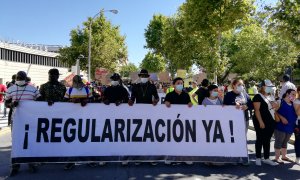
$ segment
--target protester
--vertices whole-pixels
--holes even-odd
[[[296,86],[291,82],[290,81],[290,76],[287,74],[285,74],[282,79],[281,84],[281,88],[279,96],[280,99],[284,99],[282,97],[288,89],[292,89],[296,91]]]
[[[69,102],[78,103],[80,103],[82,107],[86,106],[87,103],[91,101],[90,100],[92,97],[92,92],[90,92],[89,88],[82,82],[82,78],[78,75],[75,75],[73,78],[73,82],[72,87],[68,88],[65,93],[64,99]],[[67,163],[64,168],[64,170],[70,170],[74,168],[75,167],[75,163]],[[91,163],[89,164],[91,167],[95,167],[96,165],[96,163]]]
[[[294,130],[297,117],[295,110],[293,106],[293,102],[296,98],[296,91],[293,89],[288,89],[284,95],[283,93],[281,105],[279,109],[276,114],[278,116],[276,116],[279,121],[276,125],[275,132],[274,131],[275,141],[274,145],[275,151],[275,161],[278,163],[283,164],[285,160],[286,161],[293,162],[287,155],[287,144]],[[281,152],[281,159],[279,159],[280,155]]]
[[[221,99],[222,98],[219,98],[218,86],[216,85],[211,85],[209,86],[208,87],[209,95],[208,97],[204,97],[206,98],[202,101],[202,105],[222,105],[223,103]]]
[[[119,74],[115,73],[110,77],[111,81],[111,86],[106,88],[106,89],[104,92],[103,100],[104,104],[109,105],[110,103],[114,103],[117,107],[118,106],[122,103],[128,103],[129,97],[128,91],[125,89],[122,83],[122,80]]]
[[[247,131],[249,123],[249,118],[250,118],[248,110],[252,110],[253,109],[253,105],[251,100],[248,94],[245,92],[244,85],[243,81],[241,79],[237,79],[233,81],[231,85],[233,89],[229,93],[228,91],[224,97],[223,105],[234,105],[239,109],[243,110],[245,113],[244,112],[246,123],[246,131]]]
[[[296,126],[294,130],[295,139],[294,146],[295,150],[296,158],[295,162],[299,165],[300,165],[300,86],[298,86],[297,89],[297,93],[298,97],[294,102],[294,106],[296,113],[298,117],[296,122]]]
[[[9,87],[7,91],[6,100],[6,104],[10,104],[9,105],[12,111],[16,108],[18,107],[20,101],[27,101],[38,100],[39,97],[40,99],[40,94],[38,90],[33,86],[26,83],[26,79],[27,75],[24,71],[19,71],[16,76],[16,84]],[[13,176],[17,174],[20,168],[20,164],[12,164],[11,169],[10,176]],[[37,170],[36,164],[31,163],[29,164],[28,164],[30,172],[35,173]],[[12,127],[13,125],[13,119],[12,121]]]
[[[190,96],[191,100],[193,104],[193,105],[197,105],[198,104],[197,101],[195,101],[192,97],[193,94],[199,89],[197,85],[197,83],[198,82],[195,81],[191,82],[191,89],[192,87],[191,91],[188,92]],[[198,99],[198,96],[195,96],[195,99]]]
[[[256,133],[255,152],[256,150],[256,165],[260,167],[262,162],[268,165],[275,166],[279,164],[269,159],[270,155],[270,148],[271,138],[273,134],[275,127],[275,112],[279,107],[273,96],[271,96],[272,89],[274,86],[271,82],[270,80],[265,80],[261,82],[259,94],[256,94],[253,99],[254,109],[254,111],[253,122]],[[263,147],[264,155],[264,160],[262,161],[261,158],[261,153]]]
[[[12,121],[12,108],[11,108],[7,106],[5,107],[9,108],[8,119],[8,126],[10,126]],[[12,77],[12,81],[8,83],[7,88],[7,89],[12,86],[15,85],[16,79],[16,75],[15,73]]]
[[[171,104],[185,104],[189,106],[190,107],[192,107],[193,104],[192,103],[189,94],[183,91],[184,85],[183,87],[184,82],[182,78],[178,77],[173,80],[174,91],[167,94],[165,98],[165,104],[167,107],[171,107]],[[190,161],[185,163],[188,164],[190,165],[194,163]],[[171,162],[169,161],[165,161],[165,164],[171,164]]]
[[[43,101],[49,102],[48,103],[49,107],[50,106],[55,102],[63,102],[64,100],[64,96],[66,91],[66,87],[61,83],[58,81],[59,77],[59,73],[58,69],[50,69],[48,73],[48,82],[44,84],[41,85],[40,89],[40,93]]]
[[[1,118],[5,118],[6,116],[6,108],[4,102],[5,92],[6,94],[7,89],[5,85],[1,83],[0,86],[0,112],[3,111],[3,117]]]
[[[199,105],[201,105],[203,100],[204,100],[204,98],[209,96],[208,88],[207,88],[209,85],[209,80],[207,79],[203,79],[202,83],[201,81],[201,86],[192,96],[193,100],[197,102],[198,102]],[[198,96],[198,99],[194,98],[197,96]]]
[[[155,85],[151,84],[149,81],[149,75],[147,70],[143,69],[142,69],[139,74],[138,74],[141,80],[141,82],[137,84],[134,85],[132,89],[132,92],[130,100],[128,102],[129,105],[134,105],[132,104],[136,101],[137,104],[151,104],[156,105],[159,101],[159,97]]]

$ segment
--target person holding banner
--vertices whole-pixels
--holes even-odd
[[[46,83],[41,85],[40,89],[40,93],[43,101],[49,102],[48,103],[49,107],[50,106],[56,102],[63,102],[64,98],[64,95],[66,91],[66,87],[61,83],[58,80],[59,76],[59,72],[58,69],[50,69],[48,73],[49,77],[49,81]]]
[[[207,105],[221,105],[223,104],[222,100],[217,96],[219,96],[218,87],[217,85],[210,85],[209,87],[208,85],[209,97],[207,97],[203,100],[202,105],[206,106]]]
[[[271,93],[274,86],[270,80],[265,80],[261,82],[260,87],[259,93],[253,97],[254,111],[253,122],[256,133],[255,152],[256,150],[256,165],[261,167],[262,162],[269,165],[275,166],[279,164],[269,159],[270,155],[270,150],[271,138],[273,134],[275,127],[275,111],[280,107],[275,100],[275,97],[272,97]],[[261,152],[263,148],[264,154],[264,161],[261,160]]]
[[[165,104],[167,107],[171,107],[171,104],[185,104],[189,106],[190,107],[194,106],[193,105],[190,98],[189,94],[184,91],[183,90],[184,86],[184,82],[182,78],[178,77],[173,80],[174,91],[171,92],[166,95],[165,100]],[[185,163],[189,165],[193,164],[193,162],[189,161]],[[171,164],[171,162],[169,161],[165,161],[165,164]]]
[[[110,77],[111,81],[111,86],[106,88],[104,92],[103,100],[104,104],[108,105],[111,103],[115,103],[117,107],[118,106],[122,103],[128,103],[129,98],[129,94],[128,92],[123,85],[122,82],[120,75],[117,73],[115,73]]]
[[[150,75],[149,75],[147,70],[143,69],[142,69],[138,75],[139,75],[141,82],[133,86],[132,91],[131,97],[128,103],[131,107],[134,103],[136,101],[137,104],[150,104],[157,105],[158,101],[159,103],[159,98],[157,90],[155,86],[155,85],[150,83],[149,80]]]
[[[28,101],[37,100],[40,98],[40,94],[38,90],[33,86],[26,83],[27,74],[23,71],[19,71],[16,76],[16,84],[8,88],[6,98],[6,102],[8,106],[12,109],[12,115],[14,112],[15,108],[17,108],[19,104],[20,101]],[[12,164],[10,174],[10,176],[13,176],[17,174],[20,168],[20,164]],[[37,170],[37,165],[33,163],[29,163],[28,165],[30,173],[35,173]],[[11,127],[13,127],[13,118],[12,121]]]
[[[239,109],[243,110],[245,113],[246,131],[247,133],[247,128],[248,130],[250,116],[249,115],[249,111],[253,109],[253,104],[249,95],[245,92],[244,85],[243,81],[240,79],[234,79],[236,80],[232,81],[232,91],[226,93],[226,94],[224,97],[223,105],[233,105],[237,107]]]

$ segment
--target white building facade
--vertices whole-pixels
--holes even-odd
[[[61,74],[59,79],[62,80],[69,74],[68,69],[69,69],[66,64],[61,62],[57,59],[58,53],[50,52],[43,50],[34,49],[32,48],[15,44],[0,42],[0,83],[4,84],[11,81],[11,77],[19,71],[25,71],[30,78],[32,83],[37,86],[39,86],[44,83],[48,81],[48,71],[53,68],[57,68]]]

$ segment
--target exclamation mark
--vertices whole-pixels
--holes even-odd
[[[28,147],[28,138],[29,124],[26,124],[25,127],[25,136],[23,145],[23,149],[27,149]]]
[[[233,122],[231,119],[229,122],[230,128],[230,132],[232,137],[231,138],[231,143],[234,143],[233,130]]]

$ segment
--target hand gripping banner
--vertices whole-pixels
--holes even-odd
[[[80,104],[66,103],[59,103],[49,106],[44,102],[27,101],[29,102],[21,102],[15,112],[13,126],[12,163],[43,162],[73,162],[96,161],[109,161],[113,162],[124,161],[186,161],[242,163],[248,162],[248,158],[245,129],[245,123],[243,111],[236,109],[232,106],[198,106],[189,108],[185,105],[172,105],[169,109],[163,105],[154,106],[143,104],[136,104],[130,107],[126,103],[119,106],[99,104],[89,104],[82,108]]]

